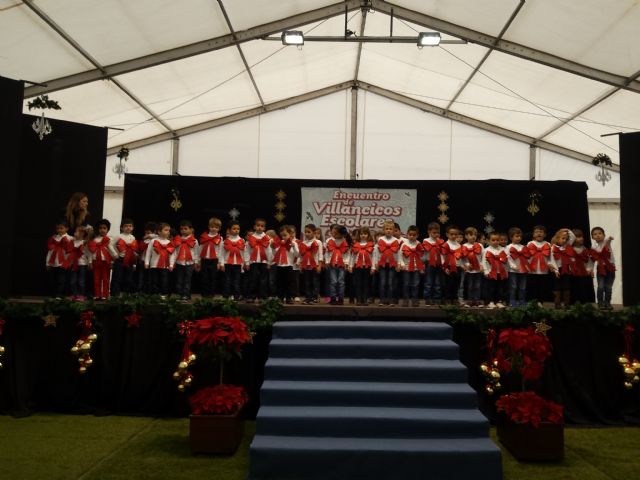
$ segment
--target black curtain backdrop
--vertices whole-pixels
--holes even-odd
[[[15,270],[11,280],[11,294],[16,296],[27,295],[47,295],[48,291],[44,265],[47,238],[55,232],[55,222],[64,217],[64,211],[69,197],[76,191],[86,192],[90,201],[89,208],[93,222],[101,218],[103,207],[106,158],[107,129],[65,121],[48,119],[52,127],[52,133],[41,140],[31,127],[37,117],[23,114],[20,123],[22,131],[18,174],[11,179],[17,186],[16,201],[13,206],[17,211],[13,229],[20,241],[19,248],[13,249],[13,256],[20,259],[20,268]]]
[[[640,192],[639,188],[640,178],[640,131],[635,133],[623,134],[619,135],[620,151],[620,176],[621,184],[620,188],[621,202],[621,236],[628,241],[622,242],[622,255],[627,268],[623,270],[623,303],[627,306],[640,304],[640,281],[635,268],[640,264],[640,253],[635,245],[635,241],[640,238],[640,222],[638,222],[638,212],[640,208]]]
[[[15,225],[16,216],[19,211],[17,207],[17,181],[20,164],[20,142],[22,109],[24,86],[23,82],[0,77],[0,132],[2,132],[2,146],[3,152],[0,158],[2,173],[0,177],[0,188],[3,200],[0,204],[0,215],[6,227]],[[14,255],[6,254],[3,263],[3,273],[0,277],[0,297],[9,295],[11,282],[14,270],[17,266]],[[0,237],[0,252],[13,252],[16,236],[11,235],[11,228],[7,228]]]
[[[477,181],[367,180],[359,181],[337,180],[257,179],[234,177],[193,177],[126,174],[123,216],[132,218],[136,225],[136,234],[141,235],[144,222],[149,220],[169,222],[176,229],[181,219],[190,219],[199,233],[206,230],[208,219],[213,216],[220,218],[224,226],[230,219],[229,212],[234,208],[240,212],[238,218],[243,232],[251,228],[256,217],[267,219],[267,227],[276,229],[281,224],[292,224],[300,228],[301,208],[300,187],[318,187],[416,189],[418,195],[416,220],[422,236],[426,236],[426,225],[438,218],[440,201],[437,196],[442,191],[447,192],[450,222],[462,228],[474,226],[483,232],[486,224],[484,217],[489,211],[494,215],[493,228],[504,231],[513,226],[519,226],[525,233],[525,240],[529,240],[532,227],[539,224],[546,225],[549,240],[554,232],[563,227],[580,228],[588,233],[589,225],[586,183],[567,181],[518,181],[496,180]],[[286,194],[283,222],[276,221],[275,194],[281,190]],[[531,202],[530,194],[539,194],[539,212],[532,216],[527,209]],[[176,197],[181,205],[178,210],[174,209]]]

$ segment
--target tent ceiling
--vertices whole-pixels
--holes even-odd
[[[530,0],[520,6],[520,0],[396,0],[392,2],[351,0],[232,0],[138,0],[131,2],[116,0],[0,0],[0,70],[3,76],[47,83],[49,87],[27,87],[27,96],[51,90],[64,109],[50,116],[87,123],[124,128],[110,133],[109,146],[116,146],[158,135],[184,131],[194,125],[215,125],[262,107],[260,95],[266,106],[292,98],[312,98],[313,92],[350,81],[360,81],[423,104],[515,132],[540,143],[548,142],[591,156],[603,151],[617,161],[617,138],[599,136],[605,133],[640,130],[640,27],[640,3],[636,0]],[[346,7],[349,29],[360,35],[388,35],[392,8],[394,35],[412,35],[432,29],[472,41],[466,45],[444,45],[420,50],[407,44],[308,43],[300,50],[259,38],[296,27],[311,35],[342,35]],[[373,7],[366,15],[366,27],[363,33],[363,3]]]

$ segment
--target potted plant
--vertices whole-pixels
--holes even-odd
[[[219,364],[217,384],[207,386],[195,392],[188,400],[191,408],[190,423],[190,446],[192,453],[234,454],[241,440],[243,433],[244,421],[239,415],[242,408],[249,399],[244,387],[224,384],[224,364],[235,356],[240,356],[243,345],[252,342],[252,334],[240,317],[211,317],[191,322],[186,327],[183,323],[181,328],[187,338],[182,360],[179,365],[178,376],[184,391],[185,380],[188,379],[187,384],[191,384],[192,375],[186,371],[189,364],[197,358],[206,358],[211,355]]]
[[[551,344],[545,333],[529,327],[524,329],[505,329],[499,334],[496,355],[498,368],[505,373],[514,372],[520,375],[522,391],[501,396],[496,403],[497,411],[503,413],[497,423],[497,434],[500,441],[513,455],[518,460],[537,460],[542,461],[561,460],[564,456],[563,408],[560,404],[544,399],[532,391],[525,391],[526,383],[541,378],[544,368],[544,362],[551,354]]]

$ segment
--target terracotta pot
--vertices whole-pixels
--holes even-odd
[[[221,454],[231,455],[235,453],[242,439],[244,428],[244,420],[235,415],[190,415],[189,430],[190,448],[192,453],[198,453]]]
[[[506,418],[502,418],[497,424],[497,436],[500,441],[518,461],[561,461],[564,457],[564,425],[555,423],[543,422],[537,428],[529,424],[522,424],[516,423]]]

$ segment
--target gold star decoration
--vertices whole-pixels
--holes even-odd
[[[286,208],[286,204],[281,200],[275,204],[276,211],[277,210],[281,211],[284,210]]]
[[[445,203],[441,203],[443,204],[439,204],[438,209],[440,211],[444,213],[445,212],[449,209],[449,206]]]
[[[442,203],[446,202],[449,198],[448,194],[444,191],[441,191],[438,195],[437,197]]]
[[[286,199],[287,195],[283,190],[279,190],[275,195],[276,199],[281,200],[282,200]]]
[[[57,327],[57,321],[59,317],[52,314],[48,314],[48,315],[41,317],[44,322],[44,328],[52,326],[53,327]]]
[[[274,216],[274,217],[278,222],[282,222],[286,217],[281,211],[278,211]]]
[[[543,319],[541,322],[533,322],[536,328],[535,327],[535,332],[537,333],[541,333],[546,336],[547,336],[547,331],[551,329],[552,327],[546,324],[546,320]]]
[[[448,222],[449,218],[445,213],[442,213],[438,218],[438,219],[441,224],[445,224]]]

